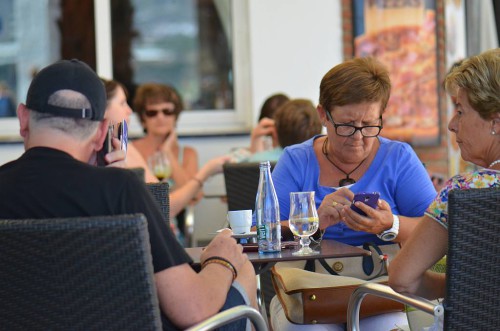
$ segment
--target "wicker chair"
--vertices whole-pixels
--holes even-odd
[[[224,164],[223,169],[228,205],[228,210],[255,210],[255,200],[258,187],[260,171],[259,168],[259,163],[255,163],[228,163]],[[274,169],[275,162],[271,162],[271,169]]]
[[[161,330],[160,311],[155,287],[146,218],[141,214],[130,215],[28,220],[0,220],[0,328],[8,330]]]
[[[0,329],[5,330],[161,330],[161,320],[154,278],[146,219],[142,214],[128,215],[28,220],[0,220]],[[216,315],[191,328],[197,331],[210,330],[241,318],[249,318],[258,330],[267,331],[265,321],[257,310],[247,306],[237,306]]]
[[[169,187],[168,183],[164,182],[158,183],[147,183],[146,185],[158,203],[162,212],[163,218],[168,227],[170,226],[170,212]],[[193,247],[194,217],[194,206],[188,205],[185,209],[185,215],[184,213],[185,220],[183,232],[185,237],[184,242],[184,247]]]
[[[350,299],[348,313],[348,330],[359,330],[359,310],[362,299],[368,294],[389,298],[406,304],[436,316],[444,314],[444,330],[500,330],[500,288],[497,277],[500,273],[500,265],[499,261],[500,249],[498,238],[500,231],[500,188],[488,188],[486,189],[454,190],[449,193],[449,243],[447,259],[447,267],[446,296],[443,305],[434,305],[429,301],[413,296],[408,296],[397,293],[387,286],[376,284],[366,284],[356,289]]]
[[[157,202],[160,209],[162,213],[163,219],[169,228],[170,224],[170,211],[169,188],[169,184],[166,182],[160,182],[158,183],[147,183],[146,185],[149,190],[152,194]]]

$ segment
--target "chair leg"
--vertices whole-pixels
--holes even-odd
[[[261,288],[261,282],[260,275],[256,275],[257,287],[257,301],[259,308],[259,310],[265,321],[269,329],[270,325],[269,320],[268,318],[266,304],[264,299],[264,295]]]
[[[195,221],[194,216],[194,206],[190,205],[188,205],[185,210],[186,210],[185,214],[184,235],[184,246],[187,247],[195,247],[194,245],[193,234]]]

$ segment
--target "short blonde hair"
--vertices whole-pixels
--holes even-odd
[[[456,95],[459,89],[463,89],[468,97],[468,100],[473,109],[478,112],[481,117],[486,120],[490,120],[493,114],[500,112],[500,48],[495,48],[464,60],[460,65],[449,72],[444,81],[445,89],[449,94]]]

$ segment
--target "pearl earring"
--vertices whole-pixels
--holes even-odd
[[[495,131],[491,131],[491,135],[495,135],[497,133]]]

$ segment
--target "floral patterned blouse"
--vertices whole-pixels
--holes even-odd
[[[465,190],[466,189],[477,188],[500,187],[500,171],[488,169],[483,169],[469,173],[457,175],[451,178],[446,182],[444,187],[440,190],[437,196],[425,212],[425,214],[442,225],[447,229],[448,227],[448,194],[450,190],[455,189]]]

